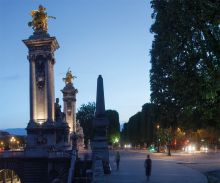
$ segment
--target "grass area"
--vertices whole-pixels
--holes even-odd
[[[207,175],[208,183],[220,183],[220,171],[213,171],[205,173],[206,177]]]

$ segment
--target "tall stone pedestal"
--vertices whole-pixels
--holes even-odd
[[[30,85],[30,120],[27,127],[27,143],[26,150],[35,150],[37,149],[42,151],[50,149],[61,148],[66,147],[70,144],[69,139],[69,128],[67,123],[61,119],[55,121],[55,113],[54,102],[55,98],[54,91],[54,66],[55,62],[54,53],[59,47],[58,43],[55,37],[50,37],[48,33],[41,31],[43,32],[35,32],[30,38],[23,41],[28,48],[29,53],[28,54],[30,79],[29,77]]]
[[[78,90],[74,88],[73,83],[71,82],[67,83],[66,84],[62,91],[63,95],[64,112],[66,117],[66,121],[68,124],[70,128],[70,133],[76,132],[76,95],[78,92]]]

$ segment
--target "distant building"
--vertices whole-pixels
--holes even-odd
[[[0,138],[3,138],[7,136],[11,136],[10,135],[8,132],[0,130]]]

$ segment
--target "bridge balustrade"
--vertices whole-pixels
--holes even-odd
[[[0,158],[10,158],[13,157],[11,158],[16,157],[24,157],[24,151],[5,151],[0,153]]]

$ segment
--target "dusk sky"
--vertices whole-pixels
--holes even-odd
[[[150,86],[149,81],[150,59],[149,53],[151,48],[153,37],[149,30],[152,23],[151,15],[150,0],[43,0],[0,0],[0,14],[1,18],[0,33],[0,87],[0,129],[9,128],[25,128],[29,120],[29,63],[27,59],[28,50],[22,41],[32,35],[33,31],[27,24],[31,20],[30,11],[37,9],[40,3],[47,8],[48,15],[56,17],[56,20],[49,18],[48,25],[48,32],[51,36],[55,36],[59,43],[60,47],[55,53],[56,62],[55,67],[55,96],[60,99],[60,103],[62,106],[62,94],[60,91],[64,86],[63,78],[69,67],[77,78],[74,81],[74,86],[78,89],[77,100],[77,109],[82,105],[96,100],[96,87],[98,74],[102,74],[104,80],[105,100],[106,109],[111,109],[119,111],[120,122],[127,122],[130,117],[140,111],[143,104],[150,101]]]

